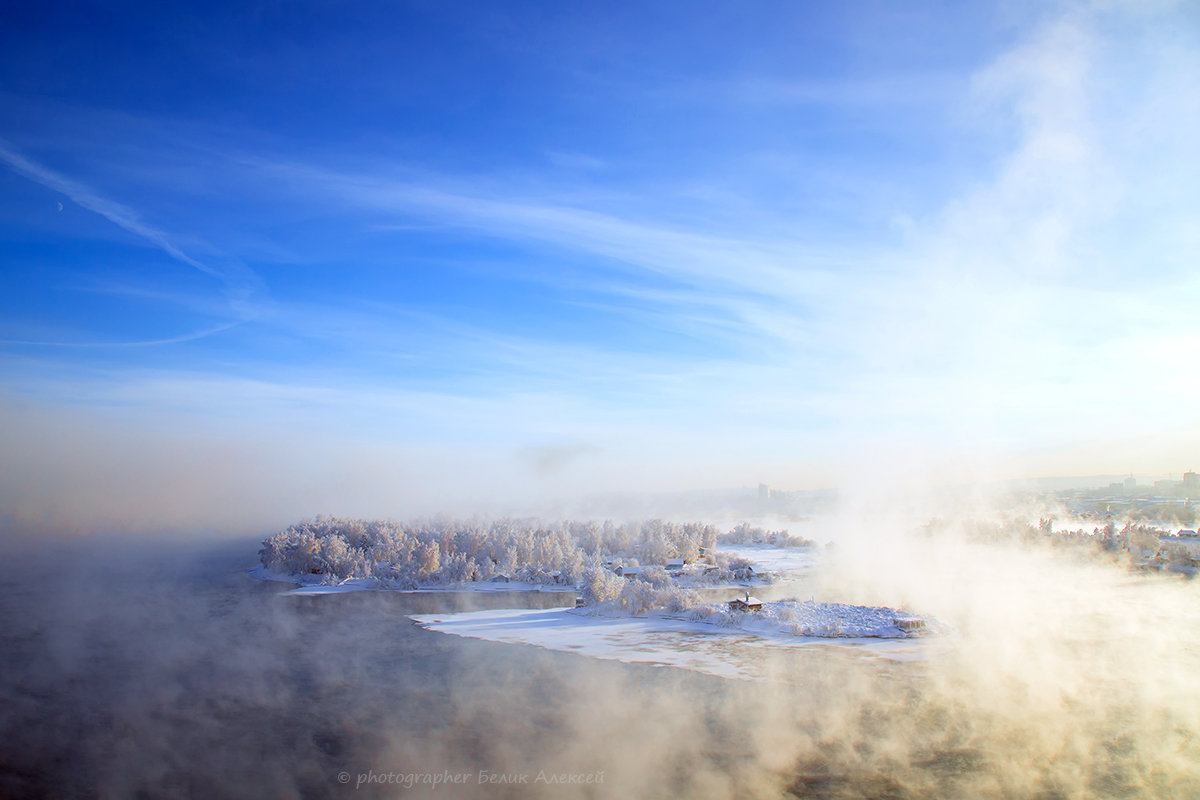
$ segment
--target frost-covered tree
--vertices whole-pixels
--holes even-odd
[[[421,546],[418,557],[417,566],[420,573],[424,576],[428,576],[438,571],[440,564],[440,557],[441,549],[437,541],[430,541]]]
[[[1160,545],[1159,530],[1139,525],[1135,527],[1126,526],[1128,546],[1131,554],[1136,558],[1146,558],[1154,556],[1158,551]]]
[[[695,591],[683,589],[673,583],[666,587],[656,590],[654,598],[655,607],[674,613],[682,612],[700,603],[700,597]]]
[[[584,570],[582,582],[581,595],[586,603],[591,604],[609,602],[617,600],[627,581],[596,564]]]
[[[640,580],[628,580],[621,590],[618,599],[619,606],[622,610],[634,615],[641,615],[653,608],[655,596],[655,588],[650,584]]]
[[[671,585],[671,579],[664,567],[655,565],[643,568],[638,575],[639,579],[650,584],[656,588],[662,588]]]

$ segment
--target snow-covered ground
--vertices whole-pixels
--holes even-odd
[[[687,620],[684,615],[653,613],[644,617],[588,613],[588,609],[513,610],[414,615],[410,618],[427,629],[455,635],[499,642],[526,644],[603,659],[683,668],[727,678],[753,680],[771,676],[767,656],[805,648],[834,646],[869,657],[901,661],[923,660],[945,653],[952,644],[947,636],[900,638],[834,638],[799,636],[770,626],[769,621],[754,614],[743,614],[745,627],[734,627]],[[860,616],[864,629],[871,629],[870,614]],[[827,609],[828,623],[838,617]]]
[[[789,599],[775,602],[764,603],[761,610],[756,612],[730,611],[724,604],[698,607],[687,612],[690,619],[768,636],[781,635],[824,638],[876,638],[893,639],[943,635],[949,632],[948,628],[936,620],[898,609]],[[899,620],[921,621],[923,628],[917,633],[905,631],[898,624]]]
[[[466,591],[491,593],[508,592],[572,592],[576,589],[573,585],[550,584],[539,584],[519,581],[501,582],[486,581],[452,584],[436,584],[407,589],[399,589],[382,586],[374,578],[351,578],[336,584],[323,584],[319,575],[303,576],[281,574],[260,566],[246,571],[251,577],[261,580],[289,583],[296,587],[284,594],[316,595],[363,591],[389,591],[414,593],[443,592],[462,592]]]

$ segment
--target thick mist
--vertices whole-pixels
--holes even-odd
[[[823,591],[851,602],[874,603],[883,599],[921,610],[955,626],[960,636],[951,655],[927,665],[916,714],[892,719],[876,741],[954,742],[981,767],[972,796],[1181,797],[1193,795],[1200,786],[1200,652],[1197,648],[1200,617],[1200,586],[1177,577],[1136,577],[1118,560],[1105,561],[1091,552],[1020,542],[977,542],[962,525],[950,522],[910,533],[879,519],[851,526],[822,574]],[[927,728],[921,710],[933,712],[944,724]]]
[[[257,539],[204,543],[135,537],[11,544],[2,588],[4,653],[0,794],[31,797],[232,796],[379,797],[1188,797],[1200,790],[1200,596],[1194,581],[1141,577],[1078,552],[1012,542],[980,542],[953,521],[926,528],[876,511],[810,520],[804,527],[834,542],[818,575],[819,599],[900,606],[935,616],[958,630],[951,653],[928,661],[892,662],[859,655],[852,647],[819,647],[769,656],[768,681],[729,681],[670,668],[602,662],[565,653],[451,637],[417,628],[406,614],[510,605],[513,597],[386,593],[307,597],[281,595],[281,585],[252,581],[242,570],[254,564]],[[594,776],[591,785],[532,782],[539,775]],[[514,601],[566,606],[572,597],[546,594]],[[469,777],[449,787],[418,783],[434,774]],[[525,784],[487,784],[488,776],[528,776]]]
[[[410,796],[659,796],[678,788],[694,795],[728,796],[738,787],[770,786],[740,719],[747,705],[730,706],[746,689],[674,670],[619,666],[561,654],[457,639],[418,629],[404,615],[465,602],[452,597],[379,593],[313,598],[279,596],[280,586],[253,582],[237,568],[253,557],[236,549],[100,540],[23,557],[30,569],[4,579],[4,636],[8,662],[2,682],[3,794],[24,797],[239,796],[253,797]],[[594,774],[601,778],[586,791],[545,783],[504,787],[480,782],[480,771],[499,775]],[[471,774],[468,784],[441,788],[355,783],[368,772],[420,775],[446,772]],[[471,604],[506,602],[498,598],[470,598]],[[355,777],[349,787],[338,781],[342,771]],[[549,594],[534,601],[563,603]]]

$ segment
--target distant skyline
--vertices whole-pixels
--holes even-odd
[[[25,5],[0,11],[0,445],[0,512],[30,524],[235,526],[318,512],[383,514],[521,507],[597,492],[755,486],[822,488],[865,476],[947,482],[1104,473],[1179,473],[1200,465],[1200,261],[1200,6],[1176,2],[818,3],[223,3],[117,4]]]

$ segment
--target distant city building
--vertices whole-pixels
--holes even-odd
[[[758,497],[759,501],[765,503],[769,501],[771,496],[771,491],[768,484],[760,483],[758,489]]]
[[[1200,474],[1193,472],[1184,472],[1182,485],[1185,490],[1192,491],[1200,491]]]
[[[1131,476],[1132,477],[1127,477],[1124,481],[1124,488],[1127,490],[1132,490],[1136,489],[1137,483],[1135,478]]]

